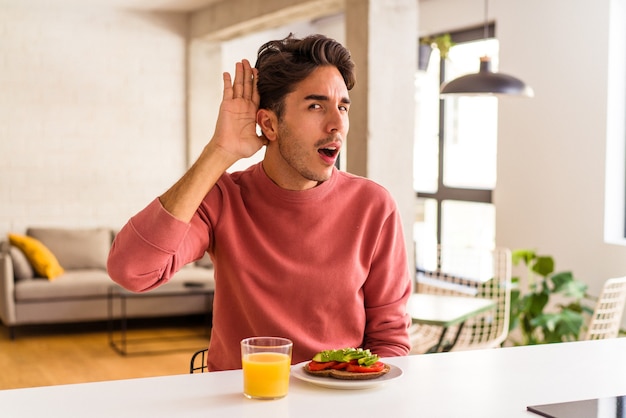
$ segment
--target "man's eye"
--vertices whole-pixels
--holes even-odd
[[[311,109],[319,109],[322,107],[318,104],[312,104],[308,107]]]
[[[348,112],[349,110],[350,109],[346,106],[339,106],[339,109],[343,111]]]

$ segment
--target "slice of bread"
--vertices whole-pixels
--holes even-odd
[[[308,363],[302,367],[305,372],[311,375],[321,377],[328,377],[345,380],[365,380],[374,379],[382,376],[389,372],[390,366],[386,364],[384,365],[384,369],[379,372],[364,373],[350,372],[343,370],[328,369],[324,370],[316,371],[309,370]]]

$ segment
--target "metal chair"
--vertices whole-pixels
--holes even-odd
[[[194,353],[191,358],[190,363],[190,374],[199,373],[203,373],[208,370],[206,362],[206,356],[208,352],[208,349],[203,349]]]
[[[619,331],[626,302],[626,277],[608,279],[605,283],[601,294],[598,299],[586,333],[585,340],[592,340],[614,338],[618,336]]]
[[[418,259],[417,292],[446,295],[471,296],[496,300],[496,309],[489,311],[467,320],[452,351],[500,347],[507,337],[509,327],[511,295],[511,252],[507,249],[482,250],[470,248],[447,248],[440,245],[437,249],[436,260],[429,267],[427,262],[423,270]],[[411,354],[425,353],[438,342],[442,328],[433,325],[413,324],[410,330],[412,347]],[[456,330],[450,330],[449,335],[456,335]]]

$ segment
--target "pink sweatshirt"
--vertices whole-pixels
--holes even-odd
[[[407,330],[410,320],[404,309],[412,287],[400,219],[394,201],[384,188],[369,180],[336,170],[330,179],[315,188],[303,191],[289,191],[280,188],[269,179],[259,163],[242,172],[224,174],[206,197],[189,224],[177,220],[165,210],[157,199],[132,218],[117,235],[108,259],[108,271],[114,281],[132,291],[147,291],[164,283],[182,266],[199,258],[208,250],[214,262],[216,285],[213,310],[213,325],[208,358],[209,370],[241,369],[239,340],[252,336],[282,336],[293,340],[293,364],[308,360],[319,350],[347,347],[365,347],[383,357],[408,354],[410,346]]]

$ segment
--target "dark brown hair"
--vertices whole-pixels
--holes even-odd
[[[260,108],[273,110],[280,119],[283,109],[284,97],[295,89],[296,85],[310,75],[317,67],[329,65],[336,67],[342,76],[348,90],[352,89],[355,83],[354,64],[348,50],[338,42],[323,35],[318,34],[299,39],[291,34],[284,39],[269,41],[259,48],[255,67],[258,69],[258,79],[257,84],[260,97]]]

